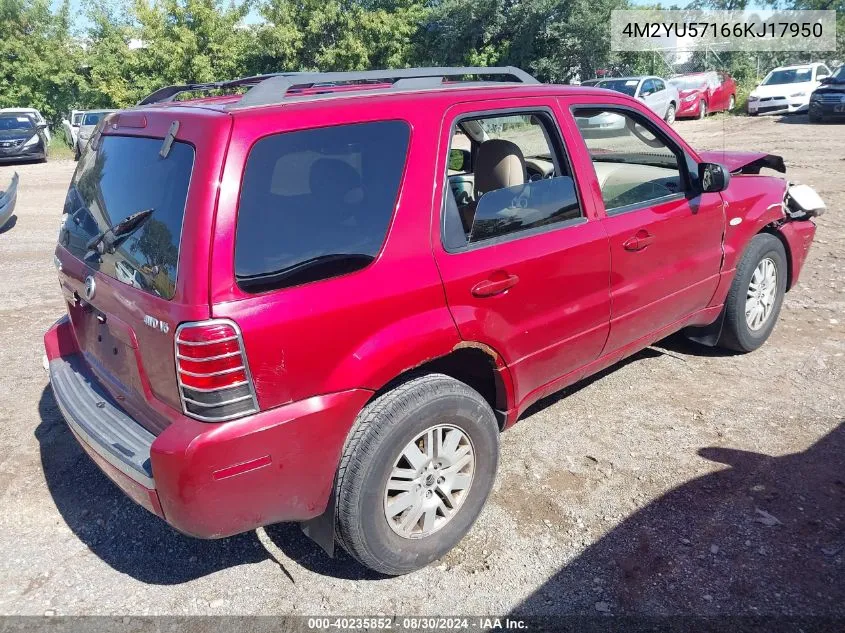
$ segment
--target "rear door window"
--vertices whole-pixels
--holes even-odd
[[[168,299],[174,296],[183,217],[194,160],[194,148],[185,142],[174,142],[166,159],[160,155],[162,139],[115,136],[100,136],[96,147],[84,152],[75,173],[65,202],[63,219],[59,240],[70,252],[96,270],[137,288]],[[146,210],[153,210],[147,219],[129,234],[118,237],[109,232],[95,247],[89,247],[95,237],[113,227],[129,216]]]
[[[307,283],[357,271],[371,263],[380,250],[393,214],[405,164],[410,132],[408,124],[401,121],[383,121],[330,127],[277,134],[258,141],[252,149],[247,160],[238,210],[235,252],[235,276],[239,287],[247,292],[255,293]]]

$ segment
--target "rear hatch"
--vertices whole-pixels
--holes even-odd
[[[231,126],[231,118],[223,112],[189,107],[155,107],[111,115],[94,136],[80,159],[65,201],[56,255],[59,278],[83,361],[117,400],[143,427],[158,435],[181,411],[174,356],[174,336],[179,324],[208,318],[208,256],[219,177]],[[138,223],[126,231],[126,218],[141,212]]]

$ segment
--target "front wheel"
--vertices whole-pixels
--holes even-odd
[[[731,95],[729,101],[727,110],[731,112],[734,108],[736,103],[734,95]]]
[[[700,100],[699,106],[698,119],[701,120],[705,119],[705,118],[707,114],[707,106],[706,102],[702,100],[701,102]]]
[[[362,564],[380,573],[398,575],[419,569],[446,554],[466,535],[481,511],[494,482],[498,463],[499,429],[491,407],[482,396],[465,384],[442,374],[429,374],[412,379],[375,399],[362,411],[346,445],[339,469],[336,490],[336,534],[341,545]]]
[[[676,108],[674,104],[669,104],[665,117],[665,121],[670,125],[674,123],[676,116]]]
[[[758,348],[768,339],[777,321],[786,289],[787,278],[787,261],[783,245],[777,237],[767,233],[760,233],[752,239],[739,264],[725,304],[725,321],[718,345],[741,352],[749,352]]]

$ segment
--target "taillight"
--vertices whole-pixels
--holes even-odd
[[[231,321],[218,319],[201,322],[181,324],[176,330],[175,345],[177,377],[184,414],[205,421],[225,421],[259,411],[239,328]]]

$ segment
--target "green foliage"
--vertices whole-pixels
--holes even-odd
[[[72,108],[127,107],[163,85],[209,81],[270,72],[312,70],[327,71],[431,65],[513,65],[525,68],[544,81],[561,82],[594,77],[601,68],[616,74],[667,73],[667,66],[651,53],[611,53],[608,26],[612,9],[627,8],[629,0],[83,0],[84,13],[72,15],[68,0],[57,5],[49,0],[0,0],[0,106],[32,106],[40,109],[54,126]],[[719,53],[718,61],[698,54],[689,66],[701,70],[717,66],[727,70],[746,86],[777,64],[809,60],[810,54],[777,54]],[[840,28],[845,28],[845,0],[778,0],[768,0],[767,5],[783,8],[837,8]],[[745,0],[697,0],[696,5],[721,8],[744,6]],[[845,38],[839,37],[839,58],[845,56]]]

